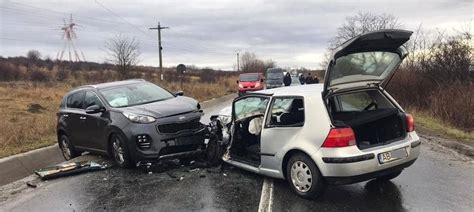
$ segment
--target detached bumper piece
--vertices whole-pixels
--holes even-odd
[[[84,161],[82,162],[77,162],[54,166],[36,170],[35,173],[36,174],[43,180],[47,180],[61,177],[73,175],[81,173],[93,171],[102,170],[107,168],[107,165],[103,164],[99,164],[94,162],[88,161]]]

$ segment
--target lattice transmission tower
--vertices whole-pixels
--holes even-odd
[[[63,27],[61,29],[63,32],[62,36],[62,40],[64,40],[63,48],[57,54],[56,60],[62,60],[65,52],[66,50],[68,54],[69,61],[74,61],[76,62],[85,61],[85,57],[82,51],[78,51],[82,54],[80,56],[75,46],[74,41],[74,39],[77,39],[77,35],[74,28],[77,24],[73,22],[72,14],[70,15],[69,24],[68,22],[67,24],[65,19],[63,19],[64,23]]]

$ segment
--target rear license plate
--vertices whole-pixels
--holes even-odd
[[[378,159],[380,164],[382,164],[398,160],[406,158],[408,155],[406,148],[402,148],[394,150],[386,152],[385,152],[378,154]]]

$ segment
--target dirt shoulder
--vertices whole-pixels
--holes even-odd
[[[417,131],[420,137],[425,138],[426,140],[430,142],[435,143],[453,150],[458,153],[465,155],[469,157],[474,158],[474,142],[469,142],[461,141],[451,138],[449,138],[443,135],[432,130],[426,128],[422,126],[417,126]]]

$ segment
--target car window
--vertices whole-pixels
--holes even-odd
[[[360,53],[355,53],[340,57],[336,60],[336,64],[331,71],[330,78],[330,85],[368,80],[375,80],[377,81],[385,79],[394,69],[401,59],[399,55],[395,53],[389,52],[362,52]]]
[[[235,102],[234,105],[234,112],[236,120],[256,115],[264,115],[266,110],[269,99],[264,97],[246,97],[248,98],[241,99]]]
[[[337,96],[338,102],[338,111],[340,112],[355,111],[372,110],[388,108],[393,108],[393,104],[390,103],[380,92],[376,91],[362,91],[364,92],[350,93]]]
[[[82,108],[84,97],[85,92],[84,91],[81,91],[74,93],[68,96],[67,101],[67,107],[69,108],[73,108],[82,109]]]
[[[83,108],[85,109],[93,105],[97,105],[101,107],[103,107],[102,103],[99,98],[95,93],[91,91],[87,91],[85,95],[84,106]]]
[[[250,82],[257,81],[259,78],[259,74],[242,74],[241,76],[240,74],[239,81],[244,82]]]
[[[274,99],[271,110],[271,116],[269,117],[268,126],[273,127],[287,127],[304,126],[305,115],[304,104],[303,98],[299,97],[282,97],[280,98],[278,97]]]

